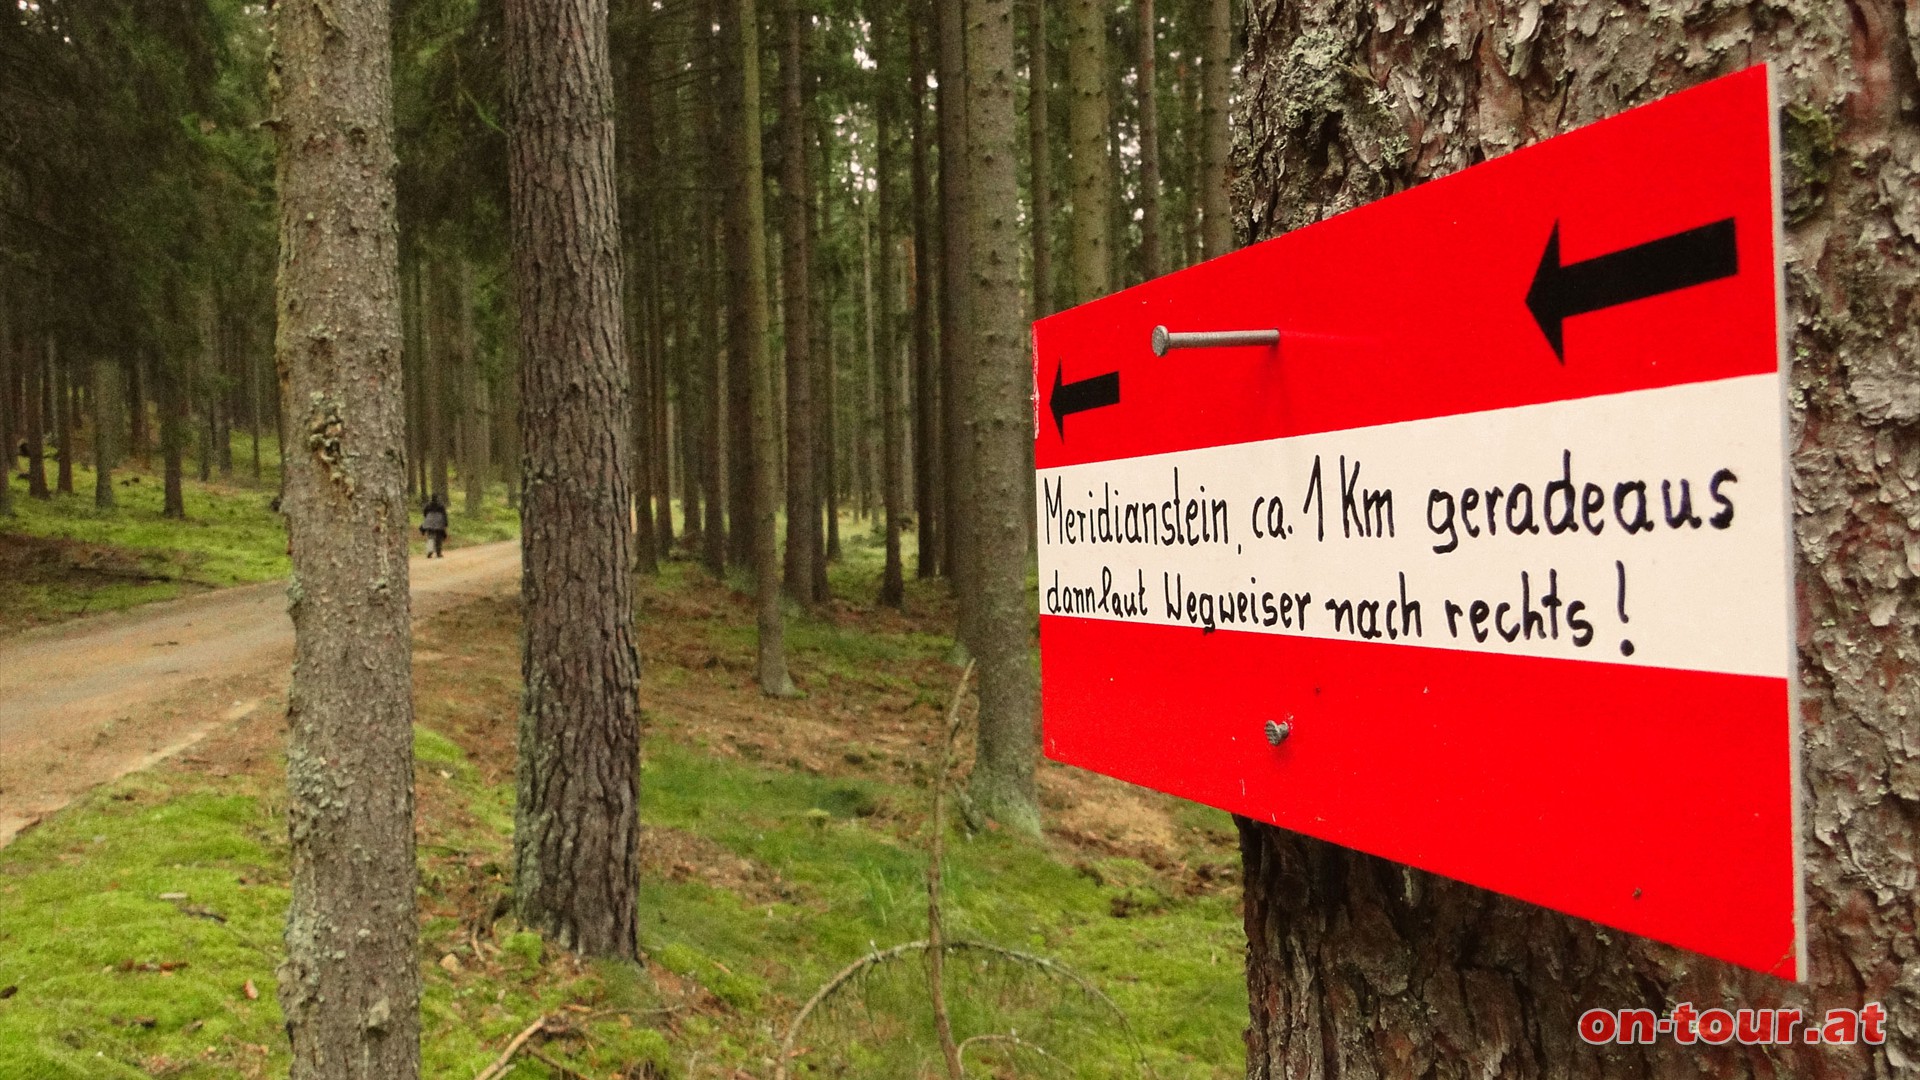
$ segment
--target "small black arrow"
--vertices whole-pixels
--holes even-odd
[[[1069,383],[1063,381],[1063,364],[1056,368],[1056,376],[1049,402],[1060,436],[1064,441],[1064,419],[1070,414],[1120,404],[1119,371],[1110,372]]]
[[[1555,223],[1525,301],[1550,346],[1564,364],[1563,323],[1565,319],[1736,275],[1738,271],[1735,219],[1729,218],[1573,264],[1561,263],[1559,223]]]

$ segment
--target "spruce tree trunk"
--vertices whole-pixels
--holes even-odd
[[[978,553],[974,540],[974,494],[972,380],[968,369],[973,355],[974,312],[969,191],[966,173],[968,158],[966,34],[962,3],[936,3],[937,92],[936,103],[940,162],[941,240],[940,362],[943,448],[947,475],[953,478],[945,493],[949,557],[946,564],[956,609],[956,640],[960,651],[972,649],[979,604],[976,583]]]
[[[979,711],[976,759],[968,789],[975,808],[1013,830],[1036,836],[1041,828],[1034,778],[1039,746],[1033,713],[1034,685],[1030,652],[1035,638],[1026,589],[1028,509],[1026,447],[1031,440],[1031,372],[1020,269],[1014,47],[1012,0],[967,0],[967,117],[969,157],[966,163],[974,269],[977,355],[970,367],[975,495],[974,541],[980,553],[975,580],[979,593],[978,633],[971,644],[979,667]]]
[[[18,462],[16,435],[18,428],[14,403],[16,391],[14,343],[11,321],[10,298],[0,294],[0,517],[14,516],[13,474]]]
[[[1067,70],[1069,87],[1068,142],[1070,152],[1071,236],[1072,303],[1083,303],[1112,291],[1112,252],[1110,192],[1113,181],[1109,141],[1110,112],[1108,99],[1107,18],[1111,5],[1102,0],[1068,0]]]
[[[875,60],[880,76],[876,83],[876,164],[873,257],[875,304],[874,358],[877,405],[881,430],[879,479],[884,526],[885,553],[879,602],[896,609],[904,607],[904,575],[902,557],[902,518],[905,511],[902,487],[903,457],[901,410],[901,365],[895,325],[896,300],[895,239],[892,228],[897,167],[895,150],[896,98],[893,83],[900,70],[894,51],[891,0],[876,0],[871,9]]]
[[[425,456],[430,494],[445,504],[449,501],[449,435],[445,421],[447,358],[452,331],[446,313],[449,292],[439,255],[423,252],[424,272],[421,317],[423,379],[422,388],[425,417]]]
[[[1140,164],[1140,187],[1142,280],[1151,280],[1162,273],[1159,144],[1159,128],[1157,98],[1157,29],[1154,0],[1136,0],[1139,39],[1137,67],[1138,121]]]
[[[1916,667],[1913,531],[1920,509],[1911,313],[1920,284],[1912,194],[1915,184],[1916,12],[1887,0],[1731,5],[1685,0],[1650,11],[1605,0],[1568,0],[1546,7],[1522,0],[1440,10],[1417,0],[1253,0],[1244,84],[1262,90],[1245,104],[1236,212],[1261,239],[1762,60],[1773,60],[1781,102],[1796,559],[1799,598],[1803,824],[1810,961],[1807,986],[1790,985],[1467,886],[1248,821],[1239,822],[1246,877],[1249,1077],[1890,1077],[1910,1075],[1920,1057],[1920,964],[1914,961],[1914,823],[1920,812],[1920,740],[1915,739]],[[1584,1009],[1792,1005],[1813,1015],[1882,1001],[1890,1014],[1886,1045],[1687,1046],[1665,1035],[1652,1045],[1585,1047],[1575,1025]]]
[[[815,485],[814,422],[814,368],[810,218],[812,198],[807,153],[803,60],[806,42],[806,19],[797,0],[785,0],[781,3],[785,40],[782,74],[782,171],[785,301],[783,306],[786,368],[787,461],[785,583],[788,594],[809,607],[821,599],[815,589],[814,569],[821,538]]]
[[[703,533],[705,563],[716,576],[725,574],[730,546],[728,540],[729,476],[728,414],[727,339],[729,306],[723,297],[725,247],[715,238],[724,231],[724,197],[732,192],[725,184],[717,184],[700,203],[699,221],[703,253],[702,330],[700,334],[705,362],[703,489],[707,508]],[[725,99],[726,55],[720,35],[712,29],[719,20],[719,0],[699,0],[699,22],[695,40],[696,66],[704,93],[696,93],[696,121],[706,134],[706,158],[710,175],[726,176],[729,140],[723,120],[728,110],[716,106]]]
[[[280,247],[276,353],[289,423],[300,443],[287,457],[282,504],[290,529],[293,575],[288,602],[297,637],[288,709],[287,775],[292,890],[278,993],[293,1049],[292,1080],[409,1080],[419,1073],[419,964],[417,938],[407,509],[402,471],[403,430],[388,11],[385,0],[335,0],[330,7],[285,3],[274,10]]]
[[[1201,114],[1200,151],[1197,162],[1203,260],[1213,258],[1231,249],[1233,240],[1228,193],[1230,159],[1229,106],[1232,0],[1201,0],[1203,11],[1201,54]]]
[[[786,697],[795,693],[786,666],[777,527],[779,449],[774,420],[774,374],[768,341],[769,315],[760,96],[760,49],[756,0],[730,0],[728,39],[737,44],[739,110],[735,114],[733,160],[740,172],[733,183],[741,198],[734,212],[734,249],[729,253],[736,286],[742,290],[734,299],[736,316],[732,324],[732,352],[745,363],[734,368],[747,380],[748,423],[740,429],[750,437],[750,501],[747,505],[752,563],[756,580],[757,678],[763,694]]]
[[[1046,0],[1026,0],[1029,22],[1028,126],[1030,174],[1032,309],[1035,320],[1053,313],[1052,241],[1053,237],[1052,189],[1052,138],[1049,126],[1049,101],[1051,85],[1049,76],[1046,10]]]
[[[161,450],[163,461],[163,516],[175,519],[185,519],[183,487],[184,469],[184,452],[187,435],[186,396],[177,362],[163,357],[157,359]]]
[[[523,457],[522,494],[523,697],[516,776],[515,903],[519,919],[576,952],[631,959],[637,947],[639,742],[629,506],[631,466],[627,437],[628,396],[606,0],[507,0],[505,34],[511,119],[508,135],[512,269],[519,323]]]
[[[938,450],[940,443],[938,390],[939,376],[934,349],[934,268],[932,260],[934,222],[931,203],[930,150],[926,121],[927,57],[925,22],[931,12],[925,3],[915,3],[909,13],[911,195],[913,311],[912,363],[914,504],[918,525],[916,576],[924,579],[942,574],[942,540],[945,528],[941,491],[944,485],[943,464]]]
[[[47,425],[47,398],[46,387],[49,377],[50,365],[47,358],[54,346],[50,335],[46,340],[46,353],[29,347],[22,349],[26,372],[22,396],[24,405],[25,449],[30,498],[50,499],[52,493],[47,483],[45,464],[45,433]]]
[[[61,362],[55,354],[54,338],[49,337],[49,366],[53,376],[56,447],[57,456],[56,493],[70,495],[74,493],[73,469],[74,447],[74,409],[69,373],[70,362]]]
[[[147,404],[149,396],[149,366],[145,352],[136,352],[130,360],[128,369],[129,387],[129,456],[143,465],[149,462],[151,437],[149,431]]]
[[[460,420],[464,432],[460,470],[463,482],[464,510],[469,517],[477,515],[484,500],[490,465],[489,443],[490,421],[486,378],[480,369],[473,315],[474,303],[471,262],[463,249],[454,258],[454,301],[456,308],[455,328],[459,375],[464,406]]]
[[[114,411],[110,406],[109,388],[116,380],[116,370],[109,362],[96,360],[89,365],[91,384],[90,400],[93,431],[93,457],[96,476],[95,489],[95,508],[104,509],[113,507],[115,502],[112,473],[115,462],[115,441],[109,434],[109,429],[114,420]]]

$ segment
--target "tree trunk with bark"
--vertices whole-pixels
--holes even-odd
[[[916,577],[929,579],[942,573],[942,539],[945,527],[941,495],[944,467],[939,451],[939,376],[934,349],[935,268],[932,260],[934,223],[931,192],[930,155],[926,100],[928,74],[925,23],[931,12],[924,2],[909,8],[909,118],[911,157],[912,294],[913,298],[912,379],[914,504],[918,529]]]
[[[814,423],[814,370],[810,218],[812,201],[807,149],[804,63],[807,21],[797,0],[781,0],[785,45],[782,66],[782,170],[785,300],[783,307],[787,389],[787,475],[786,498],[787,540],[784,569],[786,589],[800,603],[811,606],[821,599],[815,590],[814,567],[821,539],[815,484]]]
[[[962,3],[936,3],[936,107],[940,161],[941,245],[940,355],[943,448],[946,474],[952,478],[945,491],[948,551],[947,570],[956,608],[956,639],[962,649],[971,649],[978,606],[975,582],[977,555],[973,539],[972,413],[969,398],[974,310],[972,271],[969,188],[965,175],[968,161],[966,29]]]
[[[175,519],[185,519],[183,483],[184,475],[184,452],[187,439],[187,396],[177,362],[164,356],[155,359],[158,382],[158,405],[160,416],[160,439],[163,464],[163,516]]]
[[[0,294],[0,517],[14,516],[13,474],[18,462],[16,435],[18,430],[15,407],[16,383],[15,347],[9,298]]]
[[[98,509],[110,509],[115,503],[112,475],[117,447],[109,432],[115,416],[113,406],[118,395],[108,392],[118,378],[115,366],[105,361],[96,360],[89,364],[91,418],[93,430],[93,455],[95,474],[95,504]]]
[[[1226,253],[1234,244],[1228,192],[1230,160],[1229,102],[1231,53],[1231,0],[1200,0],[1204,4],[1201,51],[1201,134],[1197,168],[1202,231],[1202,259],[1208,259]]]
[[[74,493],[73,465],[74,453],[74,405],[69,371],[72,360],[61,361],[55,354],[54,338],[49,337],[49,367],[52,374],[57,462],[56,481],[56,493],[70,495]]]
[[[335,0],[331,7],[291,4],[275,9],[280,251],[276,353],[289,421],[300,443],[287,457],[282,504],[289,524],[293,570],[288,602],[296,633],[294,672],[288,699],[288,804],[292,885],[278,994],[293,1047],[292,1080],[408,1080],[419,1071],[419,1018],[409,596],[398,285],[388,8],[384,0]]]
[[[1787,1078],[1909,1076],[1920,1057],[1920,964],[1914,960],[1914,823],[1920,816],[1920,743],[1913,734],[1920,661],[1911,521],[1920,520],[1920,386],[1912,359],[1920,257],[1910,195],[1920,180],[1916,10],[1887,0],[1798,0],[1761,6],[1685,0],[1649,11],[1604,0],[1569,0],[1547,7],[1520,0],[1438,10],[1423,0],[1256,0],[1250,5],[1244,128],[1236,211],[1262,239],[1760,61],[1773,61],[1781,104],[1796,563],[1809,968],[1806,985],[1788,984],[1306,837],[1241,819],[1250,1010],[1248,1077]],[[1664,1035],[1653,1045],[1587,1047],[1575,1028],[1584,1009],[1791,1005],[1813,1015],[1880,1001],[1891,1015],[1885,1045],[1686,1045]]]
[[[54,348],[52,336],[47,336],[44,352],[28,347],[22,350],[26,374],[22,396],[24,405],[25,449],[30,497],[46,500],[53,494],[47,483],[45,464],[45,433],[47,425],[47,397],[46,388],[50,371],[49,357]]]
[[[979,594],[978,633],[970,644],[977,659],[980,679],[977,751],[968,791],[976,809],[1011,829],[1037,836],[1040,818],[1034,778],[1039,746],[1033,713],[1034,689],[1030,651],[1035,641],[1026,592],[1027,526],[1026,446],[1031,436],[1031,370],[1022,300],[1017,167],[1019,135],[1015,118],[1013,0],[969,0],[967,7],[968,182],[976,315],[976,359],[969,367],[973,419],[974,537],[979,553],[975,581]]]
[[[734,297],[738,315],[732,325],[732,350],[745,363],[735,367],[747,380],[748,424],[741,429],[750,436],[751,487],[748,510],[752,563],[756,579],[757,679],[763,694],[789,697],[795,691],[787,670],[781,602],[781,565],[778,547],[779,446],[774,420],[774,375],[768,340],[769,318],[762,136],[760,119],[759,28],[756,0],[730,0],[728,39],[736,43],[740,102],[733,159],[739,171],[734,187],[743,196],[735,210],[734,247],[729,256],[741,294]]]
[[[892,0],[877,0],[872,6],[874,57],[880,77],[876,83],[876,162],[873,261],[875,304],[874,358],[878,416],[881,428],[879,481],[881,489],[885,552],[879,603],[896,608],[904,607],[904,576],[902,556],[902,531],[904,510],[901,368],[895,321],[897,289],[894,259],[896,239],[892,230],[896,175],[895,149],[896,93],[893,83],[901,68],[893,54]]]
[[[630,518],[629,407],[606,0],[507,0],[505,38],[511,118],[508,141],[513,279],[519,320],[523,456],[522,483],[523,706],[520,721],[515,824],[515,901],[519,919],[579,953],[632,958],[637,948],[639,741]]]
[[[1046,11],[1046,0],[1025,0],[1028,16],[1029,73],[1028,78],[1028,122],[1030,178],[1032,310],[1036,320],[1053,313],[1052,268],[1053,217],[1052,206],[1052,137],[1049,125],[1050,85]]]
[[[1112,6],[1102,0],[1069,0],[1067,58],[1069,92],[1068,143],[1070,153],[1071,237],[1072,303],[1083,303],[1111,292],[1112,254],[1110,191],[1113,181],[1110,154],[1110,114],[1108,98],[1107,15]]]
[[[1162,273],[1159,127],[1157,97],[1157,27],[1154,0],[1136,0],[1138,43],[1137,77],[1140,186],[1142,280],[1151,280]]]

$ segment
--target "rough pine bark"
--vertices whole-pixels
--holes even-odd
[[[630,527],[629,411],[606,0],[507,0],[505,38],[511,118],[508,134],[512,268],[519,321],[522,429],[523,703],[520,721],[515,822],[515,902],[519,919],[579,953],[631,958],[637,948],[639,742]]]
[[[1201,258],[1210,259],[1231,250],[1234,238],[1229,200],[1230,139],[1229,134],[1229,93],[1231,82],[1231,0],[1203,0],[1201,63],[1200,153],[1198,157],[1198,197],[1201,213]]]
[[[944,526],[940,492],[944,482],[939,446],[939,376],[934,348],[935,269],[932,260],[934,220],[931,203],[930,151],[926,101],[928,67],[925,22],[932,11],[923,0],[918,0],[909,7],[909,119],[911,158],[910,212],[912,233],[912,435],[914,503],[918,529],[916,577],[924,579],[940,575]]]
[[[1035,695],[1030,651],[1035,640],[1026,591],[1028,500],[1026,446],[1031,437],[1031,374],[1021,282],[1013,15],[1012,0],[967,0],[968,182],[976,327],[976,358],[970,366],[973,446],[974,537],[980,556],[975,569],[980,611],[974,650],[980,678],[977,749],[968,791],[975,809],[1013,830],[1037,836],[1041,827],[1034,778],[1039,746],[1033,711]]]
[[[1032,310],[1036,319],[1053,313],[1053,282],[1052,259],[1053,224],[1052,201],[1052,137],[1049,125],[1050,82],[1048,60],[1046,0],[1025,0],[1028,16],[1029,71],[1028,76],[1028,122],[1030,177]]]
[[[1071,211],[1071,303],[1082,303],[1109,293],[1112,279],[1111,192],[1113,181],[1110,154],[1108,82],[1107,16],[1112,6],[1104,0],[1068,0],[1067,68],[1069,93],[1068,132]]]
[[[419,1072],[419,962],[417,947],[407,503],[403,473],[404,425],[391,105],[389,14],[385,0],[334,0],[333,5],[285,4],[276,7],[273,77],[278,125],[279,261],[275,350],[286,415],[298,442],[286,454],[282,506],[288,521],[293,574],[287,593],[297,641],[287,711],[291,894],[278,992],[293,1050],[292,1080],[408,1080]],[[178,431],[178,384],[166,409]]]
[[[73,469],[74,447],[74,408],[70,375],[71,360],[61,362],[55,354],[55,339],[49,337],[49,367],[53,376],[53,389],[57,461],[56,493],[70,495],[74,493]]]
[[[759,27],[756,0],[731,0],[729,39],[737,44],[740,109],[735,113],[734,162],[741,171],[734,184],[743,197],[736,211],[736,246],[732,253],[736,284],[745,290],[733,299],[739,316],[732,323],[732,347],[747,381],[748,423],[744,429],[750,438],[750,519],[752,563],[756,579],[757,679],[763,694],[788,697],[795,692],[786,665],[777,528],[779,448],[774,418],[774,371],[768,342],[769,316],[762,143]]]
[[[1151,280],[1161,274],[1161,212],[1157,88],[1157,29],[1154,0],[1136,0],[1138,44],[1137,76],[1140,185],[1142,280]]]
[[[1920,522],[1920,306],[1920,218],[1917,214],[1920,9],[1891,0],[1796,0],[1758,5],[1685,0],[1649,8],[1597,0],[1435,6],[1422,0],[1256,0],[1251,4],[1236,209],[1257,240],[1763,60],[1774,64],[1782,110],[1788,340],[1802,722],[1802,786],[1810,964],[1807,985],[1788,984],[1244,819],[1250,1077],[1778,1078],[1911,1076],[1920,1060],[1920,966],[1915,947],[1915,829],[1920,820],[1920,693],[1914,522]],[[1881,1001],[1890,1017],[1885,1045],[1803,1045],[1583,1045],[1574,1025],[1584,1009],[1789,1005],[1812,1014]]]
[[[940,345],[942,425],[946,474],[952,480],[946,485],[947,569],[956,609],[956,639],[962,650],[971,648],[978,605],[974,581],[977,552],[973,543],[973,489],[971,414],[966,398],[971,382],[965,371],[970,362],[974,307],[972,292],[967,166],[966,34],[961,2],[936,3],[936,105],[939,151],[939,195],[941,203],[941,258]]]
[[[92,447],[96,480],[95,487],[95,503],[97,508],[106,509],[114,506],[115,500],[112,472],[115,462],[115,441],[109,433],[114,420],[114,412],[109,403],[114,396],[108,390],[117,380],[117,369],[107,361],[96,360],[89,364],[90,386],[89,400],[93,433]]]
[[[47,425],[46,389],[50,368],[48,357],[54,348],[53,340],[50,335],[46,340],[46,353],[38,355],[31,346],[21,349],[25,372],[22,396],[29,496],[43,500],[50,499],[52,493],[47,483],[45,464],[45,433]]]
[[[159,432],[163,465],[163,516],[175,519],[185,519],[183,484],[184,472],[184,450],[187,437],[186,393],[182,385],[182,376],[175,361],[163,357],[156,360],[159,398],[160,428]],[[283,445],[283,455],[287,452]]]
[[[881,78],[876,82],[876,168],[873,235],[875,388],[881,431],[879,477],[882,503],[885,553],[879,601],[893,608],[904,607],[904,577],[902,557],[904,437],[902,420],[901,365],[895,325],[897,275],[894,263],[896,240],[893,230],[896,173],[895,126],[897,121],[894,79],[899,69],[893,54],[892,0],[876,0],[871,11],[874,57]]]
[[[803,59],[805,55],[807,21],[797,0],[781,0],[785,36],[782,75],[782,118],[783,272],[785,281],[784,326],[787,396],[786,514],[787,534],[784,569],[786,589],[797,601],[810,606],[822,599],[815,589],[814,566],[821,541],[815,475],[813,392],[815,385],[812,318],[811,185],[808,166]]]
[[[16,423],[14,404],[16,388],[13,339],[9,298],[0,294],[0,517],[14,516],[13,474],[17,463]]]

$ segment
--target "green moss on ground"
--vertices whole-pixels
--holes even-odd
[[[73,494],[42,500],[29,498],[17,471],[6,478],[14,487],[14,516],[0,518],[0,632],[177,597],[184,592],[272,580],[289,574],[284,519],[271,507],[279,485],[277,466],[268,465],[258,486],[251,483],[245,436],[236,436],[235,479],[204,483],[190,477],[183,482],[184,521],[163,516],[164,486],[159,474],[127,465],[114,471],[115,506],[104,510],[94,504],[95,473],[89,466],[75,465]],[[518,536],[518,511],[507,506],[505,485],[494,484],[476,515],[465,514],[463,498],[454,497],[450,548],[503,540]],[[411,533],[415,552],[424,551],[424,538]],[[268,463],[276,456],[269,447],[264,456]]]
[[[442,656],[417,668],[425,1074],[471,1077],[536,1017],[557,1015],[571,1030],[540,1045],[543,1053],[589,1076],[768,1076],[778,1035],[815,988],[865,953],[925,936],[926,763],[918,750],[854,719],[827,768],[806,759],[749,689],[751,639],[725,630],[751,603],[677,559],[641,591],[644,608],[677,612],[654,618],[646,648],[647,725],[643,788],[646,871],[640,903],[644,965],[576,961],[496,914],[508,890],[517,648],[510,604],[472,606],[427,624],[421,642]],[[101,790],[0,850],[0,994],[0,1074],[9,1077],[281,1077],[288,1068],[273,982],[287,895],[284,804],[272,722],[260,721],[256,752],[172,763]],[[1157,1077],[1210,1078],[1240,1075],[1245,1007],[1237,894],[1228,875],[1188,872],[1232,860],[1232,832],[1223,814],[1166,800],[1158,805],[1178,845],[1149,861],[1052,836],[1038,843],[998,833],[950,833],[945,908],[950,935],[1053,958],[1084,976],[1124,1012]],[[869,610],[874,561],[855,553],[842,579],[860,572],[858,602],[795,621],[789,638],[796,677],[810,688],[806,717],[889,717],[904,730],[934,729],[955,675],[935,620]],[[974,1043],[968,1057],[978,1075],[1124,1077],[1141,1075],[1128,1039],[1106,1005],[1070,979],[991,952],[964,951],[949,964],[950,998],[961,1035],[1010,1031],[1049,1050],[1057,1064],[1002,1044]],[[803,1035],[795,1076],[913,1077],[936,1059],[921,958],[880,966],[836,998]],[[908,610],[939,611],[938,586],[915,585]],[[756,759],[727,741],[736,732],[774,747]],[[559,1075],[525,1057],[512,1077]]]

